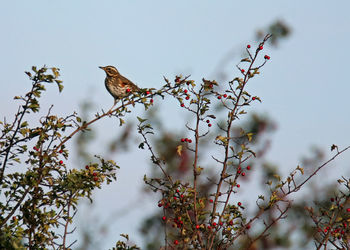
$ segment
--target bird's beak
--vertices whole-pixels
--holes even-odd
[[[104,67],[100,66],[98,67],[103,70],[104,70]]]

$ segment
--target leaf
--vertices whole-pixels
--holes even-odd
[[[59,92],[63,92],[62,91],[64,87],[63,85],[58,83]]]
[[[247,133],[248,141],[250,142],[251,141],[254,134],[252,133]]]
[[[344,183],[345,182],[341,179],[339,179],[336,181],[340,184]]]
[[[243,62],[250,62],[252,61],[248,58],[244,58],[240,61]]]
[[[82,122],[80,121],[82,121],[80,117],[76,117],[76,121],[80,123]]]
[[[147,119],[143,119],[137,116],[137,118],[141,124],[142,123],[146,121],[147,121]]]
[[[182,154],[182,145],[178,145],[176,148],[176,151],[179,156],[183,155]]]
[[[262,200],[266,200],[265,199],[263,195],[260,195],[259,194],[258,199]]]
[[[28,122],[26,121],[25,121],[21,124],[21,128],[26,127],[28,126]]]
[[[60,74],[59,73],[59,69],[53,67],[52,69],[51,69],[56,79]]]
[[[218,140],[222,142],[226,145],[228,141],[227,137],[222,136],[218,136],[217,135],[216,140]]]
[[[125,122],[122,118],[119,118],[120,124],[121,127]]]
[[[298,165],[296,169],[300,171],[303,176],[304,173],[304,169],[302,168]]]

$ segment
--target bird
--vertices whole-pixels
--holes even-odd
[[[105,71],[106,75],[105,82],[105,86],[108,91],[114,98],[114,104],[112,108],[116,105],[119,100],[122,100],[122,105],[124,105],[123,100],[123,98],[127,96],[140,90],[138,86],[128,79],[120,74],[118,70],[113,66],[100,66],[98,67]]]

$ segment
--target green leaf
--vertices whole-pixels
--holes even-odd
[[[26,121],[25,121],[21,124],[21,128],[28,126],[28,122]]]
[[[59,92],[63,92],[62,91],[64,87],[63,85],[58,83]]]
[[[137,118],[141,124],[142,123],[146,121],[147,121],[147,119],[143,119],[137,116]]]

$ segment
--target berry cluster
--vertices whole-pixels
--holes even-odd
[[[211,127],[213,125],[211,124],[209,119],[207,119],[206,122],[208,125],[208,127]]]
[[[98,173],[93,171],[90,171],[90,170],[90,166],[88,165],[86,165],[85,168],[87,171],[88,169],[91,173],[93,177],[93,179],[95,182],[99,181]]]
[[[192,143],[192,140],[187,138],[183,138],[182,137],[181,142],[185,142]]]

